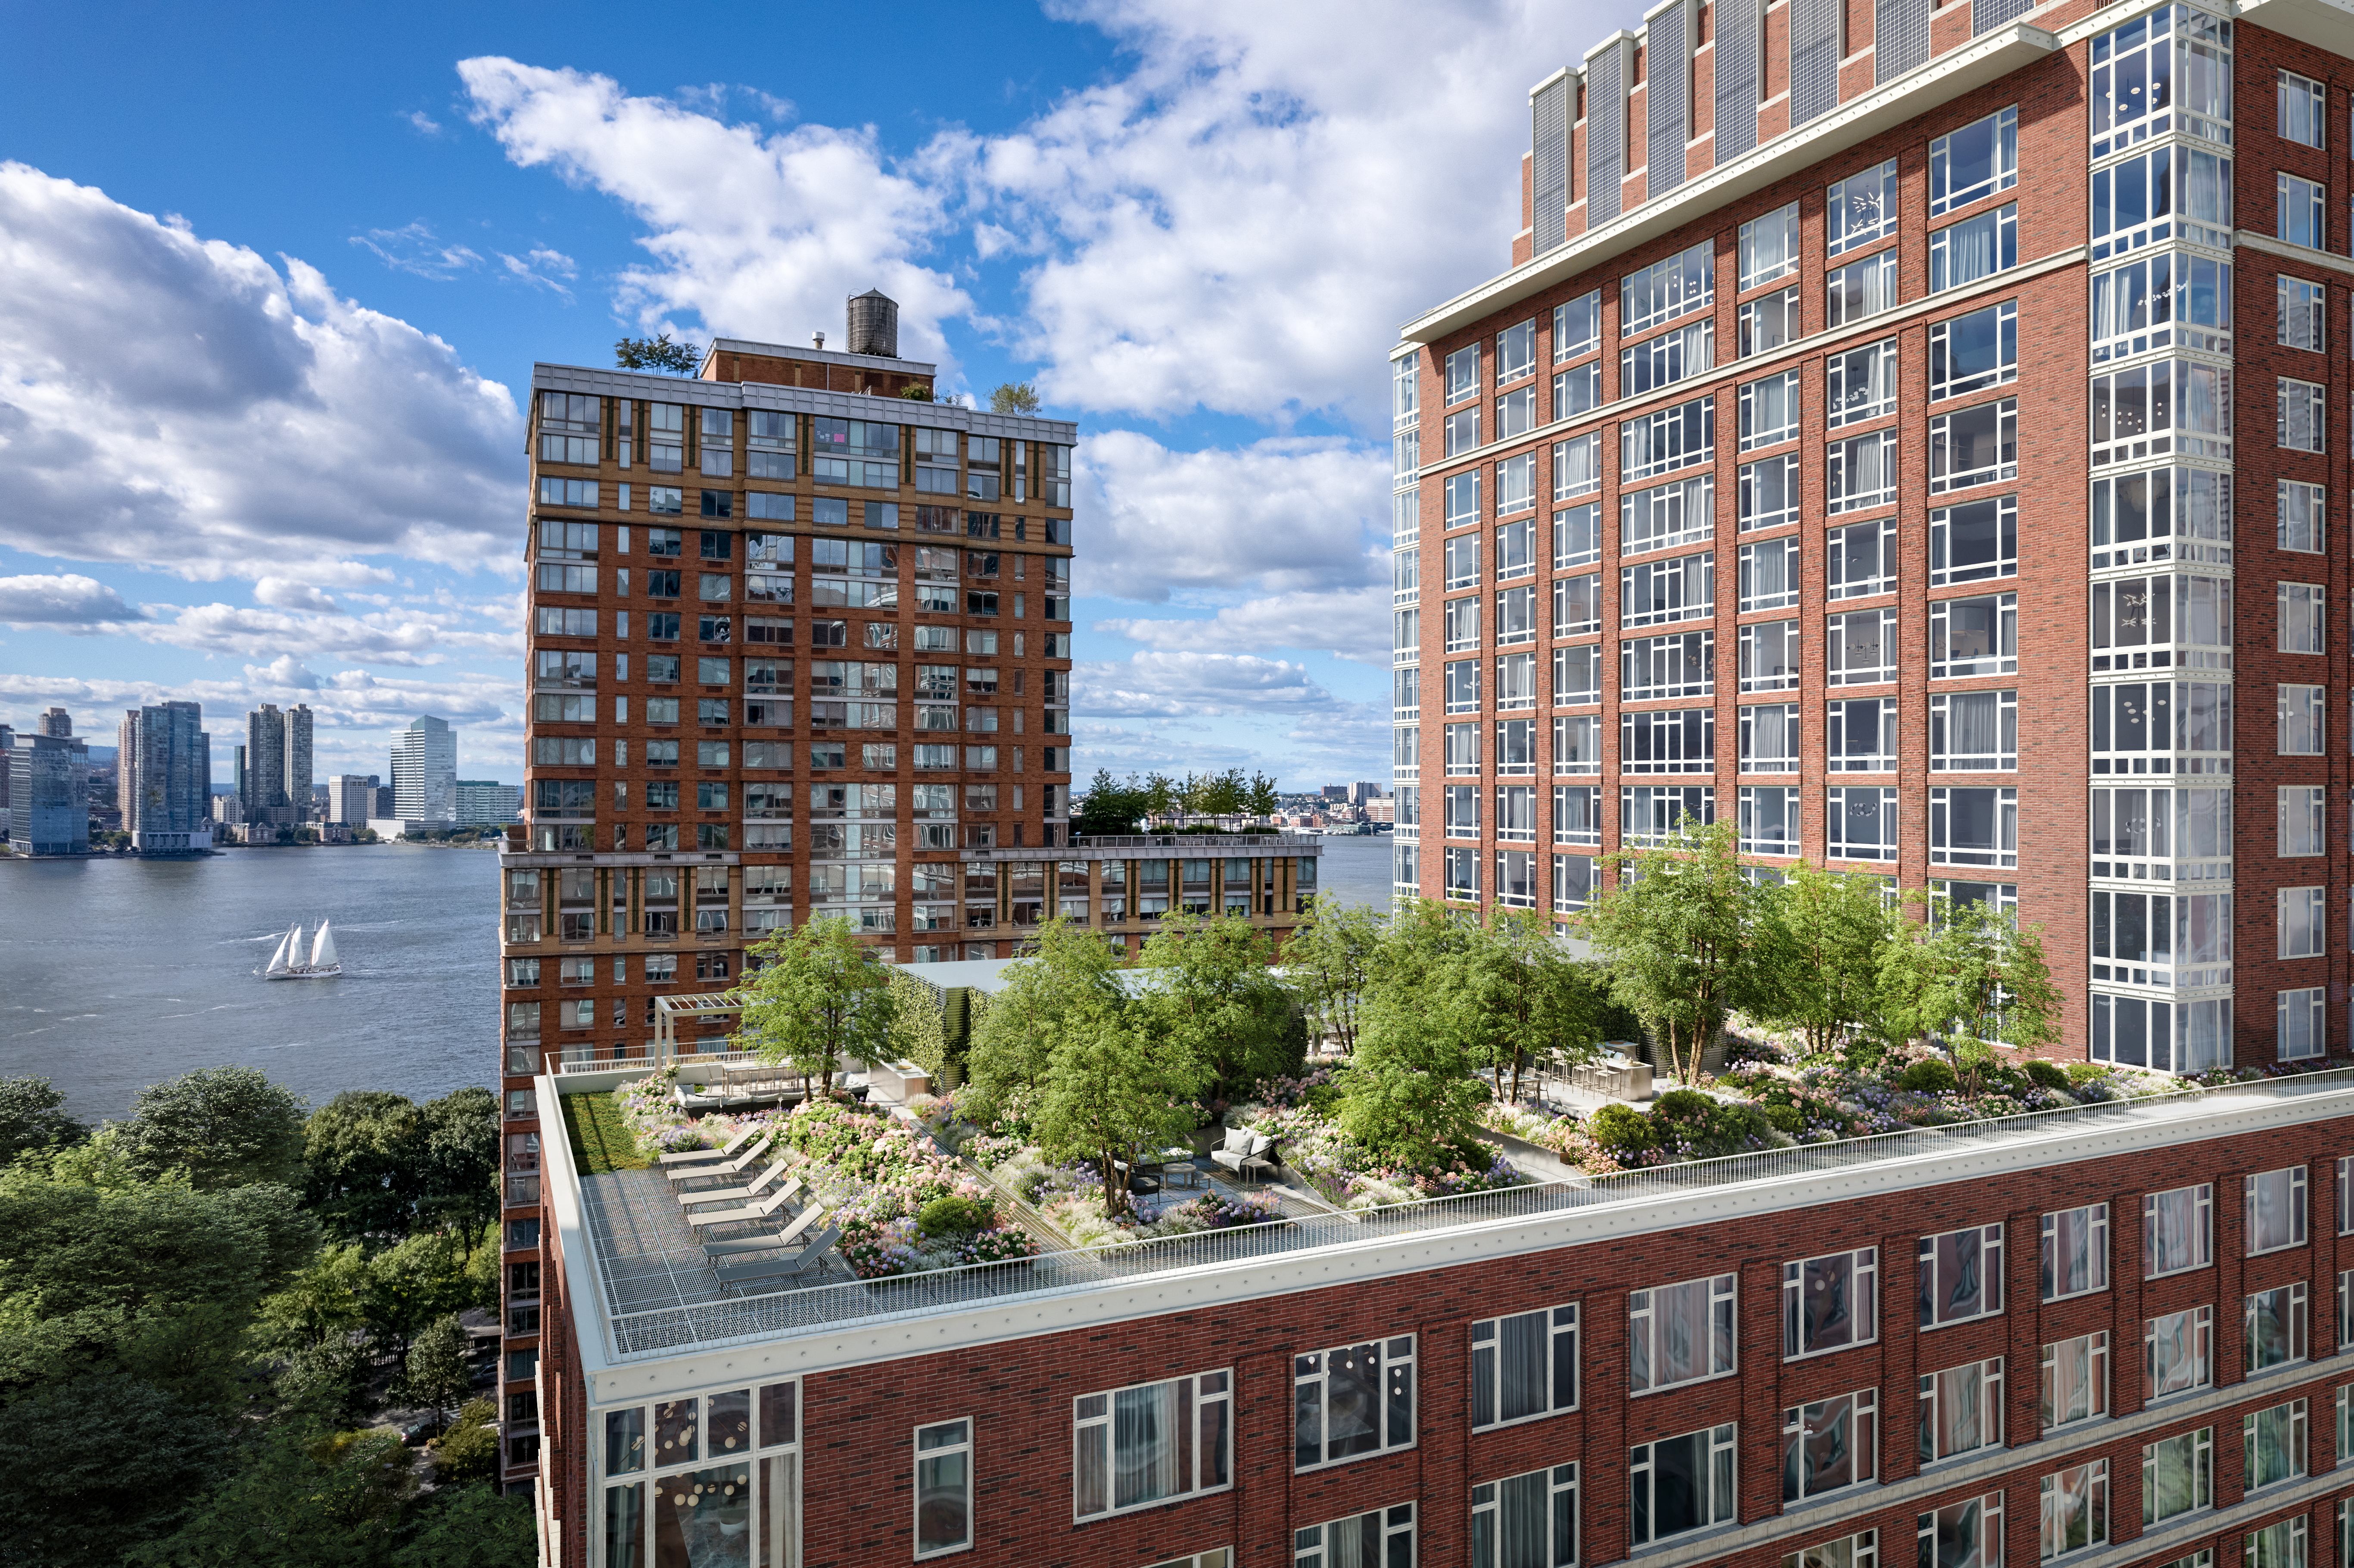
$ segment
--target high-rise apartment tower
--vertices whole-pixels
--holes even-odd
[[[394,735],[390,760],[395,817],[408,821],[449,822],[454,821],[456,810],[456,735],[445,720],[425,715]]]
[[[202,731],[201,705],[186,701],[168,701],[158,705],[127,710],[120,726],[118,756],[119,797],[123,826],[136,850],[163,852],[210,850],[212,836],[209,736]]]
[[[1604,884],[1596,857],[1696,819],[1737,818],[1742,849],[1767,868],[1807,859],[2009,907],[2041,927],[2065,1003],[2067,1052],[2177,1071],[2323,1055],[2346,1001],[2348,342],[2350,17],[2342,6],[1882,2],[1873,7],[1675,1],[1536,84],[1511,267],[1408,324],[1394,355],[1397,884],[1435,898],[1573,913]]]

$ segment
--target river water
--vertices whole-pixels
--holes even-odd
[[[17,862],[0,865],[0,1075],[47,1075],[82,1118],[122,1118],[139,1087],[196,1068],[234,1063],[257,1066],[315,1105],[347,1088],[387,1088],[423,1101],[467,1085],[493,1086],[497,1032],[497,854],[486,850],[387,845],[237,850],[201,859]],[[299,919],[310,933],[322,916],[332,918],[344,972],[340,979],[267,982],[256,976],[287,927]]]
[[[470,1084],[493,1086],[497,1032],[497,855],[490,851],[385,845],[237,850],[189,861],[115,860],[16,862],[0,865],[0,1075],[43,1075],[67,1095],[73,1113],[87,1119],[123,1117],[139,1087],[203,1066],[253,1065],[315,1105],[347,1088],[387,1088],[422,1101]],[[1319,871],[1323,895],[1386,909],[1390,896],[1388,835],[1326,838]],[[337,980],[265,982],[256,974],[288,926],[299,918],[309,933],[323,916],[333,920],[344,972]]]

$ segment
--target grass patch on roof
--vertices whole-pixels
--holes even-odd
[[[559,1097],[576,1169],[583,1176],[648,1168],[652,1161],[641,1153],[611,1095],[604,1092]]]

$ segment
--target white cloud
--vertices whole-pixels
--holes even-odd
[[[465,245],[442,243],[426,223],[415,222],[398,229],[375,229],[351,238],[351,242],[374,253],[390,268],[433,281],[446,281],[482,266],[482,256]]]
[[[24,576],[0,577],[0,622],[22,628],[37,626],[60,628],[78,634],[118,628],[120,623],[139,620],[141,613],[127,604],[112,588],[85,576],[69,574],[54,576]]]
[[[970,180],[976,207],[1046,255],[1026,277],[1029,313],[1013,335],[1023,350],[1045,363],[1040,387],[1051,399],[1099,410],[1164,416],[1199,407],[1263,417],[1347,405],[1367,422],[1385,393],[1379,357],[1401,321],[1505,267],[1519,218],[1515,170],[1528,133],[1525,90],[1607,28],[1589,6],[1564,11],[1525,0],[1377,0],[1347,7],[1272,6],[1246,0],[1080,0],[1059,8],[1100,28],[1137,58],[1130,74],[1071,94],[1050,112],[1006,136],[942,138],[934,156]]]
[[[577,267],[570,258],[552,249],[540,248],[531,249],[525,259],[504,252],[496,252],[511,278],[533,286],[546,289],[568,302],[574,298],[572,291],[561,280],[569,280],[577,276]]]
[[[943,361],[948,357],[938,323],[970,310],[970,302],[949,276],[911,262],[943,222],[938,196],[922,185],[885,168],[872,132],[803,125],[777,131],[724,122],[670,100],[631,96],[610,78],[484,56],[458,66],[478,122],[489,128],[519,167],[550,166],[568,182],[599,189],[627,206],[651,232],[639,241],[656,260],[622,274],[622,302],[647,330],[666,324],[671,313],[693,311],[714,334],[802,343],[813,330],[840,333],[844,298],[877,286],[900,304],[903,355]],[[723,97],[702,90],[690,101],[717,111]]]
[[[264,577],[256,581],[251,593],[257,603],[280,609],[313,610],[323,613],[339,613],[339,607],[323,592],[311,583],[276,577]]]
[[[428,136],[438,136],[442,131],[443,127],[422,111],[410,110],[401,116],[412,128]]]
[[[1095,717],[1181,718],[1310,709],[1334,705],[1339,701],[1297,663],[1251,655],[1187,652],[1143,651],[1120,662],[1093,662],[1076,665],[1073,704],[1075,713]]]
[[[443,341],[336,295],[318,270],[288,258],[283,275],[252,250],[196,235],[20,164],[0,164],[0,543],[38,556],[159,565],[192,579],[287,575],[286,562],[322,558],[335,573],[374,573],[346,557],[383,552],[466,566],[508,561],[523,512],[521,420],[507,389],[468,370]]]
[[[1369,533],[1387,541],[1388,461],[1338,438],[1273,437],[1238,449],[1178,451],[1135,431],[1113,430],[1084,440],[1076,453],[1079,513],[1094,522],[1075,560],[1076,591],[1158,602],[1175,589],[1233,590],[1252,582],[1276,591],[1314,590],[1358,585],[1387,568],[1366,555]]]
[[[1095,621],[1093,630],[1118,635],[1161,651],[1197,648],[1292,648],[1326,652],[1337,657],[1382,667],[1391,664],[1388,589],[1380,587],[1279,594],[1222,609],[1204,619],[1112,618]]]

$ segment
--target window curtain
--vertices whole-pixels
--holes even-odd
[[[1177,1435],[1180,1430],[1177,1383],[1172,1382],[1116,1393],[1113,1407],[1113,1454],[1114,1507],[1126,1508],[1170,1495],[1182,1489],[1178,1473]]]
[[[1957,757],[1991,758],[1999,751],[1999,696],[1996,693],[1956,694],[1948,702],[1951,750]]]
[[[1541,1470],[1505,1480],[1500,1486],[1500,1549],[1497,1559],[1498,1568],[1553,1568],[1547,1548],[1547,1471]]]
[[[1546,1359],[1546,1318],[1544,1313],[1526,1313],[1504,1319],[1500,1325],[1500,1418],[1509,1421],[1542,1414],[1550,1409]],[[1508,1514],[1511,1505],[1509,1489],[1505,1496]]]
[[[1935,1457],[1943,1457],[1983,1447],[1981,1384],[1978,1368],[1976,1364],[1935,1374]]]

